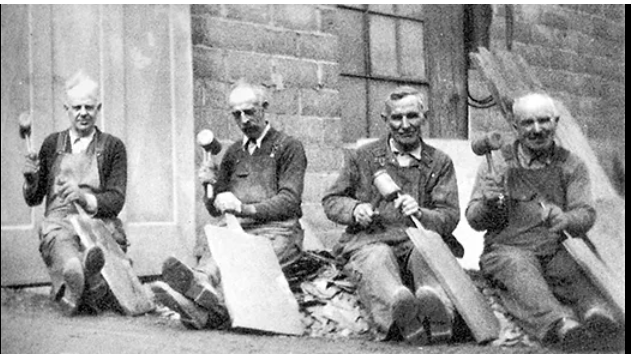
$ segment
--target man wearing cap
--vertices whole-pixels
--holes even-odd
[[[380,339],[404,340],[412,344],[443,343],[451,338],[455,307],[425,261],[406,234],[406,229],[414,226],[409,216],[417,217],[424,226],[439,233],[457,256],[462,257],[463,248],[451,234],[459,221],[458,191],[453,163],[446,154],[424,142],[421,136],[422,124],[426,121],[427,105],[421,93],[413,87],[404,86],[396,89],[387,96],[382,116],[389,130],[382,138],[348,153],[345,163],[336,181],[326,192],[322,200],[325,213],[330,220],[347,226],[334,251],[345,263],[345,270],[357,284],[360,298],[369,311]],[[385,199],[373,185],[374,173],[384,169],[401,190],[394,202]]]
[[[80,70],[66,82],[65,108],[70,122],[70,128],[50,135],[45,139],[38,154],[27,154],[23,172],[24,177],[23,196],[29,206],[39,205],[45,199],[45,217],[40,226],[40,252],[51,278],[53,299],[59,302],[64,314],[73,315],[83,309],[99,311],[111,306],[107,285],[100,274],[105,261],[103,250],[97,246],[86,249],[66,216],[77,213],[77,208],[82,208],[92,217],[101,219],[110,227],[117,242],[125,251],[127,244],[121,221],[117,217],[125,202],[127,175],[127,160],[125,144],[118,138],[100,131],[95,124],[101,108],[98,83]]]

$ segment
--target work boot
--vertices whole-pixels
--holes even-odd
[[[419,316],[418,301],[407,287],[402,286],[395,292],[392,310],[392,316],[394,324],[398,329],[405,342],[414,345],[423,345],[428,343],[428,339],[426,329],[424,326],[422,318]]]
[[[82,265],[78,258],[72,258],[65,262],[63,270],[63,277],[65,282],[63,291],[64,293],[63,297],[59,300],[62,313],[67,316],[72,316],[77,314],[84,289],[84,284],[85,280]]]
[[[558,320],[554,323],[543,338],[542,343],[567,350],[573,350],[581,348],[583,344],[590,341],[590,336],[586,328],[573,318],[566,317]]]
[[[585,312],[584,318],[584,324],[593,335],[598,338],[606,336],[614,336],[620,331],[621,327],[614,318],[614,316],[607,310],[601,307],[594,307]]]
[[[84,257],[84,263],[85,275],[86,279],[90,277],[99,273],[102,269],[105,263],[105,256],[103,250],[98,246],[93,246],[86,250]]]
[[[177,312],[180,316],[180,320],[185,327],[189,329],[201,329],[206,326],[209,316],[208,312],[192,301],[179,293],[163,282],[158,281],[151,284],[151,288],[156,297],[157,301]]]
[[[222,306],[217,292],[208,281],[203,280],[201,275],[197,275],[194,270],[174,257],[170,257],[163,263],[162,274],[162,280],[175,290],[205,309],[214,312],[225,313],[225,306]]]
[[[430,340],[433,343],[444,342],[450,340],[453,334],[453,325],[452,318],[445,304],[443,303],[435,290],[429,287],[420,287],[416,290],[415,295],[419,303],[419,315],[425,318]]]

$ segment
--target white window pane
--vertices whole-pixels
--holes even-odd
[[[358,11],[339,9],[338,16],[338,22],[339,48],[338,53],[339,57],[340,69],[341,73],[349,73],[362,75],[366,73],[365,64],[365,44],[362,30],[363,26],[363,13]]]
[[[370,53],[372,74],[384,76],[398,76],[397,64],[396,41],[395,20],[381,16],[374,15],[370,17]]]
[[[366,101],[367,97],[365,79],[361,79],[345,77],[340,77],[339,86],[339,96],[341,104],[341,111],[344,129],[343,138],[343,142],[354,142],[361,138],[366,137],[367,126]]]
[[[424,36],[423,23],[406,20],[400,20],[399,24],[400,42],[399,40],[401,58],[400,59],[401,64],[400,71],[400,76],[408,78],[419,79],[421,80],[426,78],[426,71],[424,47]]]

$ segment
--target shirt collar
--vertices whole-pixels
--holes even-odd
[[[395,145],[394,141],[391,137],[389,140],[389,145],[393,154],[398,155],[409,155],[419,161],[421,160],[422,148],[422,143],[416,148],[414,150],[407,152],[403,152],[398,149]]]
[[[533,154],[524,149],[522,144],[520,143],[517,148],[517,154],[518,160],[523,167],[528,168],[539,168],[549,166],[552,162],[552,158],[554,154],[554,146],[544,153],[540,154]]]
[[[255,140],[257,148],[261,148],[262,141],[270,129],[270,124],[266,123],[265,127],[261,135]],[[243,142],[242,144],[244,149],[247,149],[247,145],[250,140],[245,134],[243,137]]]
[[[85,136],[79,136],[73,129],[69,129],[69,135],[73,153],[81,152],[86,150],[88,146],[93,140],[96,133],[96,126],[89,135]]]

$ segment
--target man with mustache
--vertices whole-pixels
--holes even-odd
[[[406,234],[406,228],[415,226],[409,216],[417,217],[424,226],[439,233],[457,256],[462,257],[463,248],[451,234],[459,221],[458,191],[453,163],[446,154],[424,142],[421,133],[428,109],[425,98],[415,88],[404,86],[396,89],[387,96],[382,116],[389,130],[382,138],[348,153],[346,160],[337,180],[327,191],[322,201],[326,215],[331,221],[348,226],[334,251],[345,264],[344,269],[357,284],[359,296],[369,312],[379,335],[377,339],[403,340],[412,344],[434,343],[449,340],[452,335],[452,324],[455,316],[453,304],[425,261]],[[373,185],[373,175],[380,170],[385,170],[400,188],[401,192],[394,201],[386,200]]]
[[[559,118],[559,114],[551,97],[541,93],[530,93],[514,100],[512,125],[516,132],[516,140],[502,148],[496,161],[495,174],[489,172],[485,163],[480,166],[466,214],[469,224],[476,230],[486,230],[484,250],[480,260],[480,267],[485,276],[498,288],[505,307],[516,317],[525,330],[546,344],[575,348],[605,335],[615,333],[619,327],[614,318],[612,310],[561,245],[563,230],[577,237],[584,236],[594,223],[596,216],[588,171],[585,164],[576,155],[557,145],[554,140]]]
[[[248,234],[269,238],[283,270],[301,257],[303,233],[299,220],[302,215],[301,203],[307,160],[303,145],[300,141],[271,127],[264,112],[268,108],[267,93],[264,87],[240,80],[233,86],[228,98],[232,118],[243,133],[243,138],[228,147],[217,172],[209,166],[201,166],[199,178],[203,185],[212,184],[215,193],[212,197],[204,196],[205,206],[211,215],[218,216],[224,213],[231,213],[237,216],[242,227]],[[211,256],[207,251],[194,269],[172,256],[163,263],[162,278],[165,282],[157,282],[151,287],[159,300],[180,313],[182,322],[187,328],[198,329],[207,328],[211,329],[222,328],[230,324],[223,298],[219,271]]]

